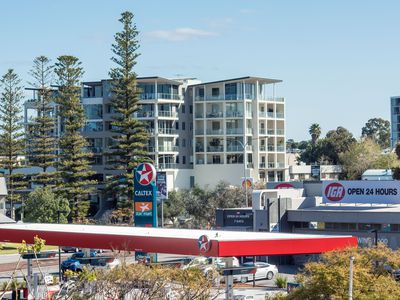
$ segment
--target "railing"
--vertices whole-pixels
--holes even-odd
[[[252,162],[248,162],[250,163],[247,163],[247,168],[253,168],[254,166]]]
[[[161,169],[175,169],[177,166],[177,164],[173,163],[158,163],[158,168]]]
[[[204,101],[204,96],[195,96],[195,101]]]
[[[207,146],[207,152],[223,152],[223,146],[221,145],[219,146]]]
[[[283,146],[277,146],[277,151],[280,152],[284,152],[285,151],[285,147]]]
[[[275,147],[272,145],[268,145],[267,149],[269,150],[267,151],[275,151]]]
[[[276,112],[276,118],[284,118],[284,113],[282,112]]]
[[[174,111],[158,111],[158,116],[161,117],[172,117],[176,118],[178,115],[178,113]]]
[[[158,128],[158,133],[161,134],[168,134],[173,135],[177,134],[177,131],[175,129],[171,128]]]
[[[266,146],[260,146],[259,149],[259,151],[264,151],[262,152],[266,151]]]
[[[223,160],[217,161],[208,160],[207,163],[208,164],[223,164]]]
[[[259,168],[264,169],[266,168],[266,163],[259,163]]]
[[[277,129],[276,132],[277,135],[284,135],[284,129]]]
[[[243,117],[243,112],[241,111],[233,111],[227,110],[226,113],[226,117]]]
[[[204,130],[202,129],[196,129],[195,134],[198,135],[204,135]]]
[[[264,135],[266,134],[266,130],[264,129],[260,129],[259,132],[259,134]]]
[[[221,111],[217,111],[219,112],[207,112],[206,115],[208,118],[222,118],[223,116],[223,112]]]
[[[279,102],[284,102],[284,98],[282,97],[269,97],[264,95],[260,95],[259,94],[258,99],[262,101]]]
[[[199,147],[201,146],[197,146],[196,148],[195,146],[195,151],[198,152],[204,152],[204,147],[203,146]]]
[[[285,168],[285,164],[283,163],[277,163],[277,168]]]
[[[102,153],[103,151],[103,147],[87,147],[87,150],[92,153]]]
[[[145,130],[150,134],[154,134],[155,133],[155,129],[153,128],[146,128]]]
[[[243,129],[241,128],[227,128],[226,130],[226,134],[243,134]]]
[[[227,151],[230,152],[243,152],[243,147],[241,146],[232,145],[228,145],[227,147]]]
[[[252,128],[246,128],[246,133],[248,134],[252,134],[253,132]]]
[[[134,117],[139,118],[143,118],[154,117],[155,115],[154,111],[144,111],[142,112],[138,112],[134,113]]]
[[[202,159],[196,159],[196,164],[200,164],[198,165],[203,164],[204,164],[204,160]]]
[[[259,117],[266,118],[274,118],[275,116],[274,112],[259,112]]]
[[[275,168],[275,163],[268,163],[268,168]]]
[[[271,129],[269,129],[268,131],[267,129],[267,134],[270,135],[274,135],[275,134],[275,130]]]
[[[245,93],[247,94],[231,94],[214,96],[210,95],[200,96],[199,95],[195,96],[195,101],[205,101],[203,100],[210,101],[215,101],[234,100],[241,100],[246,99],[253,100],[255,99],[255,95],[250,93]]]
[[[161,152],[178,152],[179,150],[177,146],[159,146],[158,149]]]
[[[215,130],[211,129],[207,129],[207,134],[211,134],[222,135],[223,133],[223,129],[213,129]]]
[[[155,152],[155,147],[153,146],[148,146],[147,149],[148,152]]]
[[[202,113],[196,113],[195,116],[195,118],[204,118],[204,114]]]
[[[184,98],[180,95],[167,93],[156,93],[158,94],[152,93],[142,93],[139,98],[141,99],[139,100],[149,100],[162,99],[177,100],[181,100]]]

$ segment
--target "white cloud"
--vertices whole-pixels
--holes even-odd
[[[199,38],[217,36],[218,34],[214,32],[206,31],[197,29],[189,28],[176,28],[178,29],[170,30],[161,30],[149,32],[146,34],[150,37],[156,39],[160,39],[174,42],[179,41],[183,41],[194,38]]]

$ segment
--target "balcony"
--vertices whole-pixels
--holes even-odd
[[[282,112],[276,112],[276,118],[284,118],[284,113]]]
[[[204,160],[202,159],[196,159],[196,164],[201,165],[199,164],[204,164]]]
[[[139,100],[153,100],[160,99],[177,100],[181,100],[184,98],[180,95],[167,93],[156,93],[158,94],[152,93],[142,93],[139,98],[141,99]]]
[[[253,134],[253,132],[252,128],[246,128],[246,134]]]
[[[223,135],[223,129],[207,129],[207,134],[216,135]]]
[[[223,161],[221,160],[207,160],[207,164],[223,164]]]
[[[155,116],[155,115],[154,111],[141,111],[134,113],[134,117],[137,118],[151,118]]]
[[[147,152],[151,153],[155,152],[155,147],[153,146],[148,146],[147,148]]]
[[[285,168],[285,164],[280,162],[279,162],[275,165],[277,165],[276,168],[284,169]]]
[[[196,152],[204,152],[204,147],[202,146],[196,146],[195,149]]]
[[[269,150],[267,151],[275,151],[275,149],[274,145],[268,145],[267,149]]]
[[[177,168],[177,164],[173,163],[158,163],[158,169],[173,169]]]
[[[223,146],[221,145],[217,146],[207,146],[207,152],[223,152]]]
[[[204,114],[202,112],[200,113],[196,112],[195,117],[196,118],[204,118]]]
[[[103,147],[87,147],[86,149],[90,152],[96,154],[102,153],[103,151]]]
[[[227,152],[243,152],[243,147],[240,145],[228,145],[227,148]]]
[[[226,134],[243,134],[243,128],[227,128],[226,130]]]
[[[260,146],[259,149],[259,151],[265,152],[266,150],[266,146]]]
[[[165,117],[176,118],[178,117],[178,113],[174,111],[158,111],[158,117]]]
[[[277,135],[284,135],[285,133],[284,129],[277,129],[276,132]]]
[[[275,163],[270,163],[272,162],[268,163],[268,168],[275,168]]]
[[[155,134],[155,129],[153,128],[146,128],[145,130],[148,134],[153,135]]]
[[[276,102],[284,102],[284,98],[282,97],[269,97],[265,95],[260,95],[258,96],[259,100],[263,101]]]
[[[204,130],[202,129],[196,129],[195,132],[196,135],[204,135]]]
[[[265,169],[266,167],[266,163],[264,162],[260,163],[259,164],[259,168],[261,169]]]
[[[232,111],[228,110],[227,112],[226,110],[226,117],[231,117],[235,118],[239,117],[243,117],[243,112],[241,111]]]
[[[163,152],[178,152],[179,150],[177,146],[159,146],[158,149],[158,151]]]
[[[277,152],[285,152],[285,147],[280,145],[278,145],[277,148]]]
[[[245,93],[244,95],[242,94],[231,94],[225,95],[225,99],[228,100],[241,100],[246,99],[253,100],[255,99],[255,95],[250,93]]]
[[[172,135],[176,135],[178,134],[176,130],[172,128],[158,128],[158,132],[159,134]]]
[[[265,135],[266,134],[266,130],[262,128],[259,130],[259,134],[261,135]]]
[[[206,114],[207,118],[221,118],[223,117],[223,113],[222,111],[219,111],[215,112],[207,112]]]
[[[275,134],[275,130],[271,129],[269,129],[268,131],[267,129],[267,134],[270,135],[274,135]]]

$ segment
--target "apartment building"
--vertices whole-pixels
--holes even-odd
[[[256,181],[282,181],[286,179],[285,164],[285,99],[275,96],[275,87],[281,80],[253,77],[242,77],[233,79],[198,84],[189,87],[189,94],[194,104],[194,174],[197,185],[215,185],[218,181],[223,180],[235,185],[239,185],[243,177],[252,177]]]
[[[395,97],[391,97],[391,146],[393,149],[400,140],[400,96],[393,96]]]
[[[134,116],[144,122],[149,133],[148,152],[157,170],[167,172],[168,190],[193,187],[195,183],[201,186],[215,186],[219,181],[223,180],[233,185],[240,185],[243,175],[253,177],[255,181],[286,181],[285,120],[285,100],[275,96],[276,84],[282,80],[253,77],[246,77],[203,83],[192,78],[175,80],[159,77],[138,77],[138,85],[142,92],[140,96],[140,109]],[[89,144],[89,150],[94,154],[92,165],[100,190],[107,177],[116,171],[109,170],[107,153],[113,142],[112,123],[113,108],[111,102],[111,90],[110,79],[83,83],[81,99],[86,115],[86,123],[82,131]],[[25,102],[25,122],[27,131],[36,114],[35,105],[38,92],[33,89],[33,97]],[[58,119],[53,135],[60,136],[61,125]],[[53,105],[54,109],[53,114],[57,114],[57,106]]]

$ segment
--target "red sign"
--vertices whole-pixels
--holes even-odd
[[[149,163],[143,163],[139,165],[136,170],[136,174],[135,174],[137,182],[142,185],[148,185],[156,179],[156,171],[153,165]]]
[[[276,184],[275,189],[290,189],[295,187],[291,184],[287,183],[282,183],[277,185]]]
[[[209,251],[211,246],[211,241],[209,239],[207,235],[202,235],[198,240],[198,245],[200,252],[204,253]]]
[[[324,192],[327,199],[331,201],[338,201],[342,200],[345,195],[345,189],[343,185],[337,182],[333,182],[335,183],[328,184],[326,187]]]

